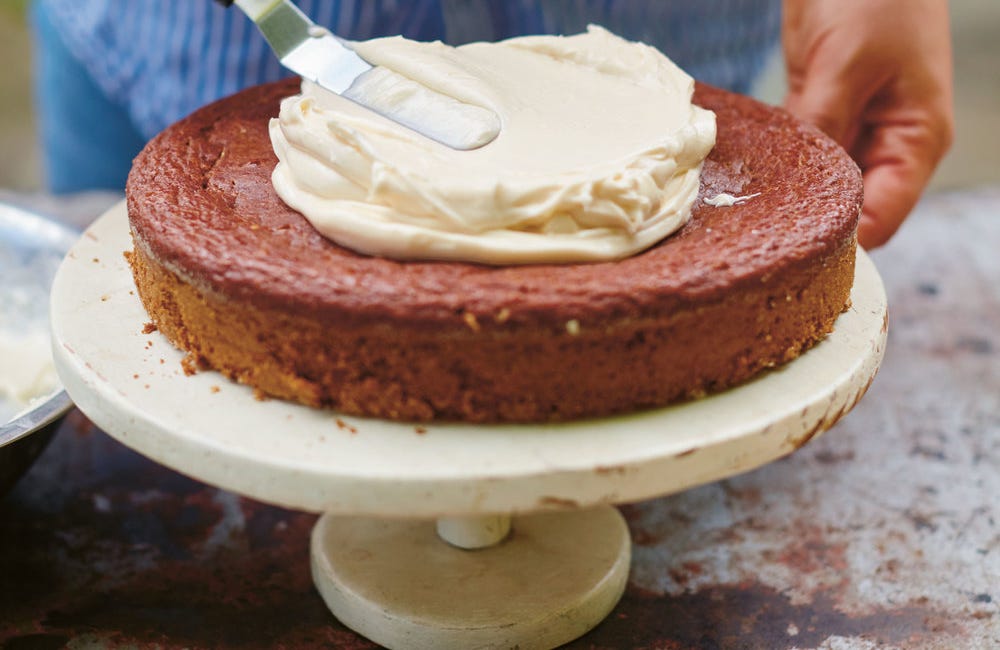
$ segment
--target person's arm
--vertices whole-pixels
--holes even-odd
[[[952,103],[952,64],[947,0],[784,0],[783,43],[790,89],[784,105],[794,114],[814,124],[838,141],[856,160],[864,174],[865,198],[858,240],[866,249],[882,245],[894,234],[914,206],[937,165],[952,142],[954,126]]]

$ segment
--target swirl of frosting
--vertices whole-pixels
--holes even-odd
[[[305,82],[301,94],[285,100],[269,128],[278,163],[272,178],[277,194],[329,239],[361,253],[401,259],[459,260],[497,265],[612,260],[634,255],[678,229],[688,220],[698,189],[701,164],[715,143],[715,114],[691,104],[694,81],[655,48],[622,39],[593,25],[586,33],[567,37],[549,36],[522,37],[496,43],[474,43],[454,48],[438,43],[417,43],[396,36],[353,44],[360,55],[377,66],[359,90],[374,99],[441,116],[443,128],[486,129],[497,115],[501,123],[500,135],[487,145],[470,151],[456,151],[422,136],[351,102]]]

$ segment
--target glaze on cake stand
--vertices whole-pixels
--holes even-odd
[[[69,253],[57,275],[52,291],[53,355],[66,391],[90,419],[124,444],[189,476],[274,504],[323,514],[312,534],[312,564],[316,586],[335,615],[348,626],[388,647],[491,647],[550,648],[584,634],[610,612],[626,585],[630,546],[627,528],[612,504],[648,499],[749,470],[788,454],[834,424],[863,396],[881,361],[886,337],[886,299],[873,263],[860,250],[851,307],[839,318],[834,334],[794,362],[735,389],[690,403],[625,416],[554,425],[417,425],[354,417],[273,400],[257,400],[250,389],[208,371],[187,377],[180,366],[183,355],[156,332],[143,332],[148,318],[139,301],[122,251],[132,248],[123,203],[96,221]]]

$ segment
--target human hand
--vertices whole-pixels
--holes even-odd
[[[952,65],[947,0],[784,0],[783,43],[790,87],[784,104],[790,112],[822,129],[848,151],[858,164],[864,176],[865,198],[858,235],[860,244],[866,248],[881,246],[893,235],[911,211],[953,138],[954,122],[952,103]]]

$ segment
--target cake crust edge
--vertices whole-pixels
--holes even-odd
[[[613,415],[699,397],[738,385],[766,370],[791,361],[831,332],[835,321],[848,304],[857,244],[852,238],[810,272],[791,275],[667,319],[631,319],[595,324],[566,322],[564,328],[508,331],[496,327],[487,332],[473,325],[444,336],[396,323],[378,328],[360,328],[236,302],[190,285],[137,247],[127,255],[141,300],[156,327],[175,345],[188,353],[187,367],[215,370],[266,395],[351,414],[407,421],[544,422]]]

